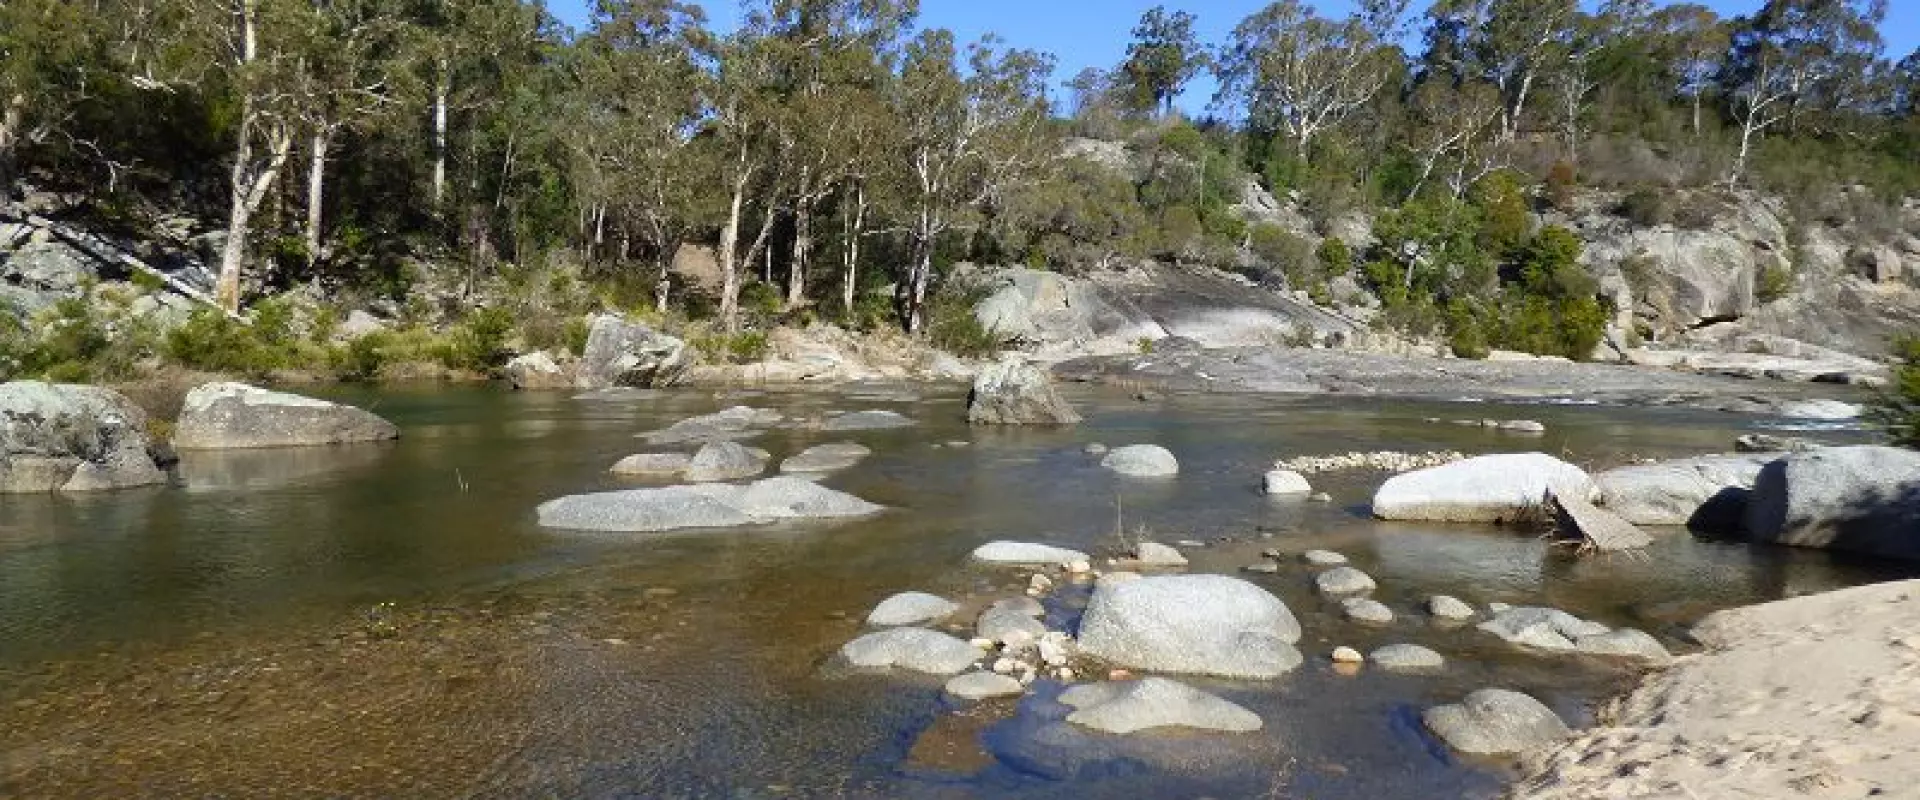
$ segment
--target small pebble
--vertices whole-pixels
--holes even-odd
[[[1072,669],[1065,667],[1061,667],[1056,674],[1059,680],[1066,682],[1070,682],[1074,680],[1075,674]]]
[[[1276,574],[1280,571],[1279,566],[1275,563],[1270,561],[1266,561],[1243,566],[1242,570],[1248,572],[1264,574]]]
[[[1318,503],[1329,503],[1333,502],[1332,496],[1325,492],[1315,492],[1308,496],[1309,502]]]
[[[992,671],[998,674],[1006,675],[1015,672],[1018,668],[1018,663],[1012,659],[1003,657],[995,661],[992,666]]]
[[[1332,660],[1337,663],[1350,664],[1357,664],[1364,661],[1364,656],[1357,650],[1350,647],[1343,646],[1333,649],[1331,656]]]
[[[1080,575],[1088,573],[1092,571],[1092,566],[1088,561],[1082,560],[1075,560],[1067,565],[1067,570],[1069,574]]]
[[[993,640],[986,638],[974,638],[970,640],[970,644],[978,649],[987,650],[993,650],[996,646]]]
[[[1489,612],[1494,615],[1499,615],[1511,610],[1512,606],[1510,604],[1499,602],[1493,602],[1488,604]]]
[[[1315,549],[1307,551],[1302,554],[1302,559],[1308,564],[1315,566],[1341,566],[1349,563],[1348,558],[1341,554],[1330,550]]]
[[[1113,681],[1122,681],[1131,679],[1133,676],[1129,670],[1123,669],[1111,669],[1108,674],[1108,680]]]

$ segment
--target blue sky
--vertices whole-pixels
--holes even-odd
[[[949,27],[963,43],[991,32],[1006,40],[1009,45],[1051,52],[1058,58],[1056,81],[1064,81],[1088,66],[1110,67],[1124,58],[1131,28],[1143,12],[1157,5],[1193,13],[1203,42],[1222,43],[1237,23],[1272,0],[921,0],[921,27]],[[1891,0],[1882,32],[1889,54],[1896,58],[1920,47],[1920,0]],[[715,29],[730,30],[739,16],[738,0],[699,0]],[[572,26],[582,25],[588,0],[547,0],[555,14]],[[1727,16],[1753,12],[1763,0],[1698,0]],[[1203,109],[1212,95],[1212,84],[1197,81],[1181,102],[1189,111]],[[1325,0],[1314,4],[1325,13],[1343,13],[1352,7],[1346,0]]]

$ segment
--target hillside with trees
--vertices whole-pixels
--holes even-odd
[[[1191,14],[1155,8],[1138,21],[1123,63],[1073,76],[1056,99],[1051,55],[918,26],[915,0],[762,0],[733,31],[714,30],[696,6],[665,0],[600,0],[582,31],[521,0],[9,0],[0,6],[0,253],[4,372],[112,379],[158,360],[243,372],[299,365],[356,377],[411,357],[487,372],[518,350],[578,348],[584,312],[613,309],[710,330],[703,350],[749,359],[776,325],[832,322],[856,331],[894,327],[958,352],[989,351],[995,343],[968,315],[975,296],[947,278],[959,263],[1022,265],[1076,275],[1142,261],[1219,269],[1328,305],[1364,293],[1374,327],[1446,341],[1462,357],[1502,348],[1587,359],[1606,335],[1657,338],[1726,317],[1710,307],[1636,323],[1630,305],[1689,302],[1628,283],[1661,267],[1657,247],[1593,249],[1606,224],[1683,236],[1758,207],[1783,230],[1762,248],[1785,253],[1744,270],[1749,312],[1820,284],[1811,253],[1906,291],[1920,254],[1920,55],[1884,52],[1885,0],[1769,0],[1751,16],[1724,19],[1702,5],[1612,1],[1590,14],[1571,0],[1443,0],[1414,15],[1403,0],[1368,0],[1344,18],[1282,0],[1239,22],[1226,42],[1200,42]],[[93,239],[113,255],[83,270],[49,255],[53,228]],[[1204,72],[1222,87],[1204,118],[1185,119],[1173,102]],[[341,330],[354,311],[379,320],[378,337]]]

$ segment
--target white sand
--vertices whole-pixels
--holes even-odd
[[[1512,791],[1515,797],[1568,799],[1607,798],[1913,798],[1920,797],[1920,580],[1861,587],[1722,612],[1705,618],[1694,633],[1707,650],[1657,674],[1601,716],[1610,725],[1590,730],[1561,748],[1529,759],[1529,776]]]

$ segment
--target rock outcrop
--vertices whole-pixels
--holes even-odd
[[[757,476],[765,470],[769,457],[766,451],[747,447],[732,441],[718,441],[705,444],[691,458],[684,473],[685,480],[696,483],[706,483],[728,481]]]
[[[1103,582],[1095,590],[1080,624],[1079,641],[1084,653],[1124,666],[1148,670],[1245,678],[1274,678],[1300,666],[1302,658],[1293,645],[1301,636],[1299,624],[1285,604],[1266,590],[1243,580],[1215,575],[1143,577],[1119,583]]]
[[[151,457],[144,412],[124,395],[102,387],[17,380],[0,386],[0,493],[107,490],[163,483],[168,479]]]
[[[1072,424],[1080,422],[1082,418],[1058,393],[1050,376],[1044,368],[1015,359],[1008,359],[983,369],[976,377],[968,400],[967,417],[969,423],[979,425]]]
[[[1595,477],[1600,505],[1638,525],[1685,526],[1708,532],[1729,532],[1739,529],[1748,495],[1763,466],[1776,456],[1735,454],[1689,458],[1644,465],[1627,466],[1606,471]]]
[[[1540,453],[1486,455],[1392,477],[1373,496],[1373,513],[1382,519],[1457,522],[1497,522],[1517,520],[1542,505],[1549,490],[1561,496],[1587,498],[1594,492],[1590,477],[1578,467]]]
[[[554,390],[576,388],[576,378],[571,365],[563,365],[543,350],[517,356],[506,363],[503,369],[504,374],[514,388],[525,390]]]
[[[575,386],[584,389],[602,389],[616,386],[651,387],[672,385],[680,380],[693,361],[693,354],[684,341],[615,315],[603,314],[592,318],[587,342],[578,366]]]
[[[187,394],[174,432],[173,445],[180,450],[240,449],[328,445],[389,440],[399,437],[399,429],[390,422],[360,408],[233,382],[218,382],[200,385]]]
[[[1830,447],[1786,456],[1762,468],[1745,511],[1746,530],[1754,540],[1791,546],[1821,548],[1903,560],[1920,560],[1920,452],[1879,446]]]

